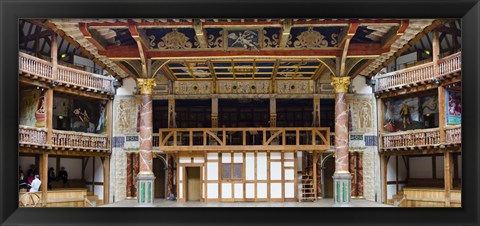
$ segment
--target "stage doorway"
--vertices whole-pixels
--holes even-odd
[[[187,185],[186,200],[189,201],[200,201],[201,197],[201,188],[200,171],[200,167],[186,167],[186,187]]]

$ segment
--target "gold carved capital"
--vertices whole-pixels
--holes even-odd
[[[152,78],[148,79],[138,79],[137,87],[138,86],[140,88],[141,94],[152,94],[153,88],[155,86],[156,86],[155,80]]]
[[[331,85],[334,87],[335,93],[346,93],[348,92],[348,88],[350,84],[350,77],[346,76],[347,77],[332,77],[332,80]]]

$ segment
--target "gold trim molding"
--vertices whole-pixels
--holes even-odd
[[[350,84],[350,77],[348,76],[344,76],[346,77],[332,77],[332,80],[331,85],[334,87],[335,93],[346,93],[348,92],[348,88]]]
[[[151,95],[153,91],[153,87],[157,86],[156,85],[155,79],[149,78],[151,79],[138,79],[138,81],[137,86],[140,88],[141,94],[146,94]]]

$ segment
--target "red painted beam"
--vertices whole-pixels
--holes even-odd
[[[186,58],[197,57],[201,58],[230,57],[244,56],[261,57],[318,57],[316,58],[325,57],[334,57],[342,55],[343,49],[320,49],[316,50],[308,49],[303,50],[295,49],[283,49],[281,50],[263,50],[259,51],[251,50],[185,50],[151,50],[146,52],[147,58]],[[351,44],[349,48],[348,55],[349,57],[372,56],[377,56],[390,50],[387,48],[381,48],[380,44]],[[138,48],[135,46],[112,46],[107,49],[106,54],[107,57],[119,59],[131,59],[133,58],[140,59]]]
[[[79,23],[79,29],[87,40],[95,46],[99,52],[99,54],[103,55],[102,52],[103,54],[106,50],[107,49],[94,38],[92,37],[90,32],[88,30],[88,25],[84,23]]]

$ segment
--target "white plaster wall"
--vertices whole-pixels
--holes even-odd
[[[427,156],[429,157],[411,157],[409,161],[410,161],[410,173],[409,178],[424,179],[430,179],[433,177],[432,168],[432,161],[431,156]]]
[[[281,170],[282,172],[281,162],[270,162],[270,180],[281,180],[282,178],[282,177]]]
[[[117,89],[117,91],[116,95],[120,96],[133,95],[135,90],[136,85],[136,81],[132,78],[129,77],[122,80],[123,82],[122,86]]]
[[[60,167],[64,167],[68,174],[68,178],[71,179],[81,179],[82,167],[82,161],[81,159],[65,158],[61,158],[60,161]]]
[[[234,185],[234,198],[239,199],[245,198],[243,196],[243,183],[237,183],[235,184]]]
[[[257,183],[257,198],[267,198],[267,183]]]
[[[208,162],[207,165],[207,180],[218,180],[218,162]]]
[[[246,198],[254,198],[255,196],[255,184],[253,183],[246,183],[246,189],[245,194],[246,192]]]
[[[103,182],[103,165],[101,160],[100,157],[95,157],[95,182]]]
[[[282,198],[282,183],[270,183],[270,194],[271,192],[270,197],[273,198]]]
[[[363,76],[356,76],[352,81],[353,90],[354,90],[356,94],[370,94],[372,93],[372,89],[371,86],[367,85],[366,82],[366,78]]]
[[[436,156],[436,178],[439,179],[444,178],[444,157],[442,156]]]
[[[222,198],[225,199],[232,198],[232,184],[230,183],[223,183],[221,184],[222,192]]]
[[[35,163],[35,157],[25,156],[19,156],[19,165],[24,173],[25,178],[27,178],[28,177],[27,172],[30,168],[30,165],[34,165]]]
[[[294,198],[295,196],[295,190],[294,183],[285,183],[285,198]]]
[[[245,169],[246,171],[245,179],[248,180],[254,180],[255,178],[255,158],[254,153],[249,152],[251,153],[246,153]]]
[[[207,198],[211,199],[215,199],[218,198],[218,184],[216,183],[208,183],[207,185],[207,189],[208,195],[207,193]]]
[[[258,152],[257,155],[257,180],[267,180],[267,157],[265,152]]]

